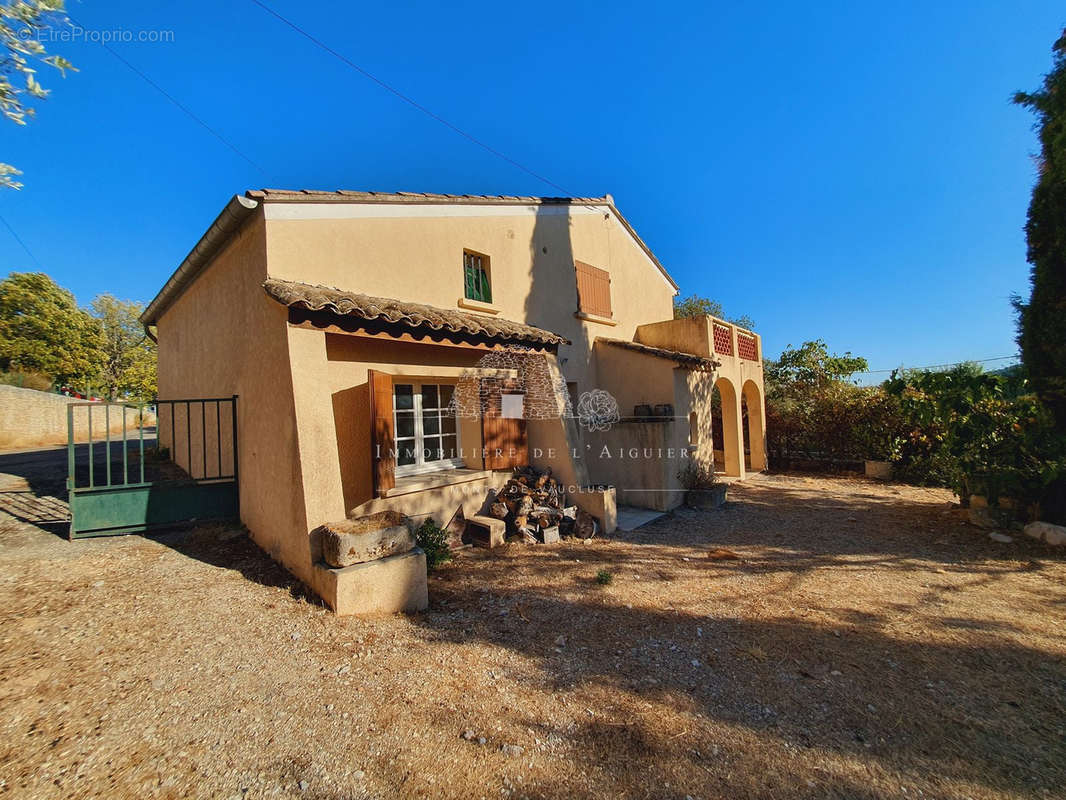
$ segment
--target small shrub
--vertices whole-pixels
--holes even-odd
[[[718,482],[712,468],[694,461],[689,461],[679,472],[677,476],[683,488],[687,490],[712,489]]]
[[[427,571],[432,571],[440,565],[452,559],[452,555],[448,542],[448,533],[431,518],[427,518],[417,529],[415,534],[416,544],[425,552],[427,567]]]
[[[613,574],[607,570],[603,569],[598,571],[595,579],[597,584],[603,586],[611,584],[613,580]]]

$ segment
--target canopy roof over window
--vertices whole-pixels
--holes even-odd
[[[315,312],[321,312],[378,323],[389,323],[416,332],[446,332],[482,337],[494,342],[525,344],[544,347],[569,344],[569,340],[548,330],[508,320],[392,299],[375,297],[337,288],[269,278],[262,284],[268,295],[289,308]]]

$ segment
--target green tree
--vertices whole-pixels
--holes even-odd
[[[771,456],[796,455],[817,458],[843,459],[886,458],[894,438],[893,403],[883,403],[876,392],[856,386],[846,380],[850,375],[868,369],[866,359],[850,354],[830,354],[824,340],[805,341],[798,349],[789,345],[777,360],[765,362],[767,433]]]
[[[727,319],[721,304],[708,298],[694,294],[682,299],[675,296],[673,306],[675,319],[709,316],[716,317],[720,319]],[[746,315],[727,320],[742,328],[753,330],[755,326],[754,321]]]
[[[1031,266],[1031,294],[1028,302],[1014,301],[1019,314],[1019,342],[1023,362],[1029,372],[1034,388],[1054,412],[1059,430],[1066,429],[1066,30],[1053,45],[1053,68],[1045,77],[1041,88],[1031,93],[1019,92],[1014,95],[1014,102],[1034,111],[1041,147],[1038,178],[1032,193],[1026,228],[1029,262]]]
[[[72,294],[59,286],[45,273],[13,273],[0,282],[0,369],[42,372],[60,383],[72,382],[82,387],[94,378],[101,358],[99,329],[94,318],[78,307]]]
[[[101,357],[99,365],[100,380],[108,399],[112,400],[122,397],[144,401],[152,400],[156,392],[156,346],[146,334],[138,319],[144,308],[140,303],[119,300],[110,294],[102,294],[93,299],[92,310],[101,330]]]
[[[779,387],[790,384],[799,384],[803,386],[820,385],[833,381],[840,381],[868,369],[868,363],[865,358],[853,356],[849,350],[842,355],[829,353],[827,344],[821,339],[804,342],[798,349],[789,344],[777,360],[765,362],[766,371],[765,375],[767,383]]]
[[[36,110],[27,102],[45,99],[49,93],[37,80],[37,65],[42,64],[55,68],[63,75],[74,68],[70,62],[57,55],[48,55],[44,46],[36,36],[42,27],[64,25],[68,23],[63,0],[10,0],[0,4],[0,42],[3,48],[0,57],[0,111],[6,118],[19,125],[25,125],[28,117],[32,117]],[[12,165],[0,163],[0,187],[19,189],[23,185],[14,179],[22,173]]]

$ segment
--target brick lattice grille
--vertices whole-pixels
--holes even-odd
[[[754,361],[758,360],[756,340],[754,336],[738,332],[737,341],[737,347],[739,356],[743,359]]]
[[[713,326],[714,351],[719,354],[733,356],[733,351],[731,329],[727,326],[716,322]]]

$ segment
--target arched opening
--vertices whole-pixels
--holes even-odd
[[[698,416],[695,410],[689,414],[689,445],[692,449],[698,447],[699,443]]]
[[[745,423],[745,445],[747,468],[756,471],[760,471],[766,468],[765,441],[765,428],[763,406],[763,401],[760,389],[754,381],[749,380],[744,384],[742,393],[743,399]]]
[[[743,449],[745,469],[752,470],[751,455],[751,433],[749,425],[749,415],[747,397],[747,393],[741,394],[741,415],[742,427]]]
[[[721,394],[717,386],[713,386],[711,392],[710,419],[712,451],[714,469],[715,473],[724,473],[725,465],[723,443],[723,428]]]
[[[712,429],[719,432],[714,441],[716,464],[716,470],[728,476],[743,477],[741,420],[739,419],[740,407],[736,390],[727,378],[720,378],[716,381],[712,397]]]

